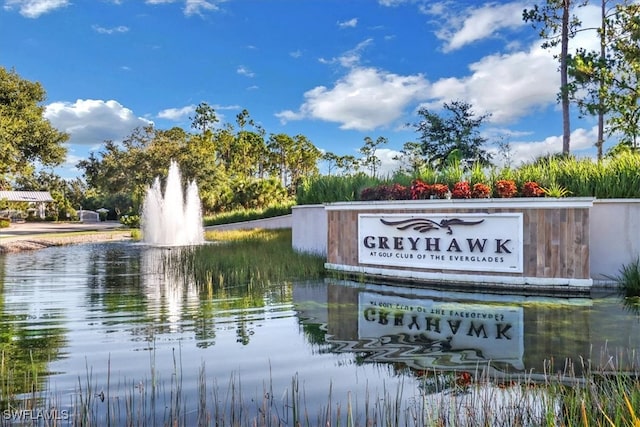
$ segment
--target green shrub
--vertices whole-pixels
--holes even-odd
[[[143,236],[142,235],[141,230],[137,228],[133,228],[131,231],[130,235],[133,241],[141,241]]]
[[[124,215],[120,217],[120,223],[127,227],[134,228],[139,228],[140,226],[140,216],[138,215]]]
[[[626,265],[623,265],[620,270],[618,275],[613,277],[607,276],[608,278],[617,282],[621,287],[622,291],[626,297],[640,297],[640,256],[632,262]]]
[[[254,220],[268,218],[290,214],[294,202],[288,202],[286,203],[273,205],[263,209],[239,209],[208,216],[204,218],[204,225],[206,226],[227,224]]]
[[[1,217],[0,220],[0,228],[6,228],[10,226],[10,219],[5,217]]]

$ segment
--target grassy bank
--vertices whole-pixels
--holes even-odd
[[[325,402],[308,402],[305,395],[305,379],[292,372],[290,386],[275,389],[267,372],[263,381],[263,389],[247,395],[237,372],[225,379],[208,377],[205,362],[198,369],[197,384],[185,385],[182,380],[184,373],[179,351],[174,351],[174,369],[169,372],[157,372],[151,363],[146,379],[133,381],[125,378],[95,378],[90,369],[78,378],[77,386],[70,397],[50,390],[36,391],[3,402],[3,425],[22,425],[27,414],[58,418],[58,425],[89,426],[325,426],[461,426],[470,427],[501,426],[585,426],[636,427],[640,424],[640,380],[637,372],[591,371],[584,377],[548,373],[534,381],[527,375],[495,378],[483,375],[481,366],[476,373],[434,371],[424,372],[417,382],[408,380],[397,387],[389,388],[357,398],[334,395],[329,386]],[[108,372],[116,371],[117,367],[109,367]]]

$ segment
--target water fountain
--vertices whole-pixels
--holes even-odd
[[[152,186],[147,189],[142,211],[141,224],[143,242],[155,246],[179,246],[200,244],[204,242],[204,233],[199,194],[197,185],[194,180],[188,185],[186,193],[186,201],[183,192],[180,170],[176,162],[172,161],[170,165],[168,176],[166,182],[164,196],[162,192],[160,178],[156,177]]]

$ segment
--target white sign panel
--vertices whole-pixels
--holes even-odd
[[[507,363],[518,369],[523,369],[524,339],[523,307],[469,303],[464,303],[407,298],[396,296],[362,292],[359,296],[359,309],[358,332],[359,340],[370,340],[373,344],[368,345],[376,350],[384,350],[384,354],[392,354],[396,361],[404,358],[413,359],[412,365],[437,366],[439,361],[446,361],[447,367],[469,365],[486,361]]]
[[[368,264],[444,270],[458,270],[521,273],[523,269],[523,213],[471,214],[358,214],[358,258],[360,264]]]

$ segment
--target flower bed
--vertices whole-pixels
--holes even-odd
[[[454,184],[452,188],[442,183],[428,183],[420,179],[414,179],[408,187],[401,184],[383,184],[363,189],[360,194],[360,200],[365,201],[400,200],[450,199],[488,198],[540,197],[550,194],[537,183],[532,181],[525,182],[519,190],[514,180],[497,180],[493,189],[486,183],[476,183],[472,185],[467,181],[461,181]]]

